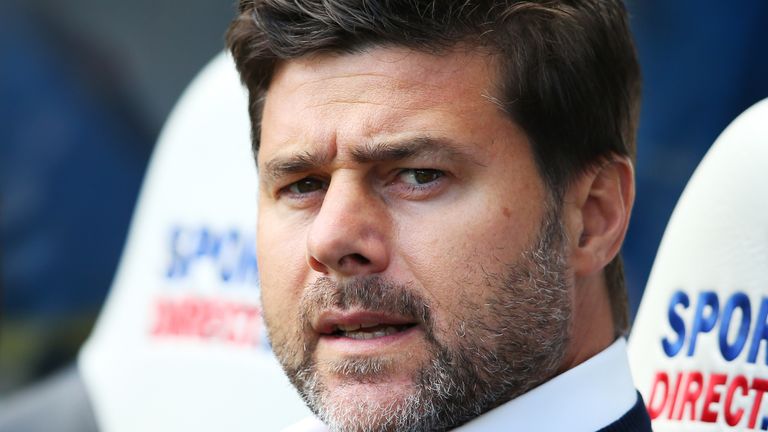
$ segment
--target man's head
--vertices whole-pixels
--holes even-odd
[[[595,354],[626,328],[625,294],[617,254],[626,229],[633,196],[632,166],[639,76],[622,4],[604,1],[525,2],[268,0],[241,2],[241,14],[231,26],[227,39],[251,98],[250,110],[260,177],[259,259],[265,315],[274,349],[295,385],[318,414],[338,430],[439,430],[456,426],[524,392]]]

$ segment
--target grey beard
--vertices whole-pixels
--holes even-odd
[[[564,255],[565,233],[555,211],[550,211],[541,225],[535,246],[523,252],[519,261],[511,264],[503,274],[486,273],[484,279],[490,294],[484,301],[488,309],[480,314],[478,306],[467,306],[467,315],[455,323],[455,338],[448,343],[437,340],[428,302],[406,285],[398,285],[378,276],[357,279],[338,285],[328,278],[320,278],[306,290],[301,307],[301,320],[306,330],[313,312],[329,307],[348,308],[353,306],[413,317],[422,323],[431,359],[413,376],[413,390],[402,400],[394,400],[384,405],[361,394],[357,401],[340,404],[332,404],[329,391],[318,377],[316,362],[312,358],[313,346],[304,346],[304,359],[298,367],[284,366],[289,377],[313,412],[335,432],[444,431],[458,426],[524,393],[552,377],[563,359],[570,335],[571,305],[566,276],[566,261]],[[326,369],[352,382],[377,383],[376,377],[396,366],[386,359],[352,358],[325,364]],[[275,347],[279,358],[283,347]]]

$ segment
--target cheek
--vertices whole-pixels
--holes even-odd
[[[260,215],[258,231],[257,251],[262,301],[266,317],[295,312],[302,290],[307,281],[308,269],[305,256],[305,245],[304,236],[301,231],[287,227]]]
[[[423,212],[414,217],[403,218],[398,221],[398,230],[403,263],[430,301],[435,311],[433,315],[439,333],[448,334],[454,332],[462,321],[484,316],[484,305],[492,290],[489,285],[497,283],[511,265],[518,262],[522,253],[534,240],[540,224],[540,211],[544,209],[537,200],[501,206],[497,196],[486,197],[477,195],[441,208]]]
[[[536,202],[502,206],[497,198],[476,198],[454,202],[436,209],[428,209],[398,221],[398,231],[403,254],[408,264],[416,273],[440,278],[451,277],[458,282],[467,278],[467,269],[482,267],[488,271],[495,271],[505,264],[516,262],[521,252],[533,242],[539,227],[541,206]]]

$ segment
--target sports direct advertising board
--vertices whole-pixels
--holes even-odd
[[[271,353],[261,315],[255,236],[257,200],[257,178],[251,149],[246,90],[242,88],[230,57],[222,54],[206,67],[181,98],[165,126],[149,166],[119,268],[108,299],[94,331],[80,355],[78,364],[92,402],[99,425],[104,432],[199,431],[276,431],[309,414]]]
[[[697,169],[681,197],[665,232],[630,338],[630,362],[637,387],[643,396],[653,421],[654,431],[768,430],[768,274],[768,100],[763,100],[736,119],[720,136]]]

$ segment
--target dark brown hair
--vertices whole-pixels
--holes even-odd
[[[496,97],[501,108],[525,130],[532,145],[538,168],[557,203],[573,178],[616,155],[634,157],[640,86],[640,73],[623,3],[619,0],[552,0],[548,1],[484,0],[240,0],[238,17],[232,23],[227,34],[227,42],[243,81],[249,91],[253,149],[258,152],[263,100],[277,62],[320,52],[353,53],[375,46],[401,46],[429,53],[444,52],[460,44],[487,49],[498,56],[502,71]],[[606,267],[605,274],[613,307],[614,324],[617,332],[625,332],[628,326],[626,295],[621,261],[618,257]]]

